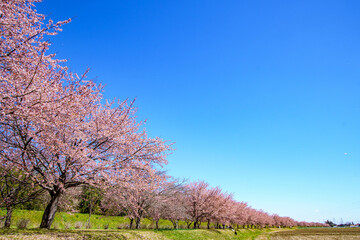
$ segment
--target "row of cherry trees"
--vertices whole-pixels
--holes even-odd
[[[159,219],[169,219],[177,229],[179,220],[185,221],[191,227],[198,228],[202,222],[207,222],[208,227],[213,226],[219,227],[237,225],[254,227],[308,225],[308,223],[299,223],[289,218],[274,216],[252,209],[245,203],[235,201],[231,194],[225,193],[218,187],[211,187],[202,181],[182,185],[159,170],[166,162],[166,157],[171,151],[171,144],[159,138],[148,137],[142,123],[136,119],[136,110],[133,105],[133,101],[104,101],[102,94],[102,86],[87,79],[85,74],[80,77],[68,71],[63,60],[56,59],[55,55],[47,53],[51,43],[45,39],[61,31],[61,26],[69,22],[70,20],[55,23],[50,20],[45,23],[45,16],[36,12],[34,4],[42,0],[2,0],[0,4],[0,133],[0,207],[6,207],[8,213],[5,222],[5,228],[10,226],[12,209],[18,204],[33,200],[40,194],[47,192],[49,196],[40,227],[50,228],[59,205],[68,189],[86,185],[101,189],[101,208],[109,214],[125,214],[129,217],[131,225],[135,223],[135,228],[140,228],[141,219],[145,217],[152,218],[158,226]]]
[[[136,228],[140,228],[140,220],[145,217],[154,220],[157,229],[159,219],[165,219],[170,220],[175,228],[179,228],[179,221],[185,222],[188,228],[199,228],[202,223],[206,223],[207,228],[225,228],[225,226],[233,228],[241,228],[287,227],[300,226],[325,226],[324,224],[303,222],[298,222],[288,217],[281,217],[275,214],[271,215],[261,210],[257,210],[250,207],[247,203],[235,201],[231,194],[222,191],[220,187],[211,187],[206,183],[202,181],[181,184],[168,178],[162,173],[157,173],[152,177],[146,176],[146,180],[138,176],[131,180],[126,187],[122,183],[118,188],[115,184],[105,191],[105,197],[102,202],[102,208],[112,214],[117,215],[123,213],[127,215],[130,220],[130,228],[135,220]]]

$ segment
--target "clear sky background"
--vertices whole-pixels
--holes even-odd
[[[106,85],[104,94],[106,98],[136,98],[139,120],[149,119],[146,126],[150,136],[158,136],[174,142],[176,150],[169,158],[168,170],[170,175],[195,180],[205,180],[213,186],[219,185],[226,191],[234,193],[235,199],[248,202],[252,207],[300,220],[323,222],[327,219],[339,221],[360,221],[360,94],[360,1],[312,1],[265,1],[255,0],[239,1],[183,0],[179,1],[71,0],[46,0],[38,5],[38,11],[57,21],[75,17],[72,23],[65,26],[62,33],[51,39],[53,43],[52,51],[57,53],[59,58],[67,58],[71,70],[80,74],[88,67],[92,68],[89,76]]]

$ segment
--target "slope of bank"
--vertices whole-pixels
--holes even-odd
[[[25,239],[33,240],[37,239],[42,240],[53,240],[64,239],[79,240],[85,239],[89,240],[102,239],[113,240],[117,239],[136,240],[138,239],[151,240],[155,239],[160,240],[179,240],[183,239],[194,240],[199,240],[201,239],[206,240],[211,239],[226,240],[237,239],[241,240],[250,239],[254,239],[266,231],[262,230],[240,230],[236,236],[233,231],[229,230],[204,229],[174,230],[99,230],[46,230],[34,229],[24,230],[12,229],[8,230],[0,229],[0,240],[7,240],[12,239],[16,240]]]

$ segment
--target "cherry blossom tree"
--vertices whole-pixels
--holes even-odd
[[[255,215],[256,213],[256,226],[260,228],[263,228],[267,226],[275,224],[273,218],[270,217],[270,215],[262,210],[256,210]]]
[[[101,86],[91,81],[84,80],[86,75],[79,79],[76,74],[68,73],[66,67],[62,67],[59,60],[54,60],[54,56],[45,54],[50,44],[43,40],[44,36],[55,34],[66,21],[54,24],[51,20],[44,26],[44,16],[37,13],[34,9],[34,1],[26,1],[17,0],[1,2],[0,24],[2,36],[0,43],[0,69],[1,79],[0,86],[2,90],[0,97],[0,129],[2,136],[0,154],[0,161],[13,165],[31,177],[32,181],[50,193],[50,201],[45,210],[40,227],[45,228],[50,228],[55,215],[60,198],[66,189],[84,184],[102,184],[110,180],[114,172],[129,166],[129,163],[148,165],[166,163],[166,151],[170,149],[166,143],[158,138],[151,139],[147,137],[145,130],[141,129],[142,123],[136,121],[135,110],[133,102],[123,101],[109,102],[102,104]]]
[[[184,197],[184,190],[183,185],[184,181],[177,179],[168,178],[167,181],[163,181],[161,185],[161,191],[159,191],[156,197],[156,201],[152,201],[152,204],[146,214],[147,218],[149,218],[154,221],[156,225],[156,229],[160,228],[158,224],[160,219],[167,219],[171,221],[175,229],[177,229],[179,220],[182,220],[186,218],[185,214]]]
[[[37,183],[51,194],[51,200],[44,214],[42,227],[49,227],[56,211],[56,207],[61,196],[66,189],[83,184],[102,184],[110,180],[114,172],[129,169],[130,163],[135,165],[139,164],[150,166],[154,163],[161,164],[166,163],[166,152],[169,148],[161,139],[151,139],[147,137],[145,131],[139,131],[139,123],[135,121],[134,109],[123,102],[116,107],[111,104],[99,105],[95,108],[83,108],[84,104],[81,100],[89,101],[85,98],[81,98],[79,103],[68,110],[71,112],[65,112],[66,106],[60,108],[63,113],[56,113],[56,118],[52,119],[53,124],[39,124],[40,134],[33,136],[34,142],[24,158],[27,165],[23,166],[25,170],[35,172],[32,176]],[[72,105],[73,101],[66,104]]]
[[[249,214],[248,208],[249,208],[247,203],[243,202],[238,202],[234,203],[234,222],[238,225],[244,226],[243,227],[244,229],[246,224],[247,225],[248,214]]]
[[[159,223],[160,219],[164,218],[164,212],[165,202],[162,200],[164,199],[157,199],[156,201],[152,201],[154,202],[149,207],[144,215],[147,218],[155,222],[155,229],[159,229]]]
[[[130,220],[130,229],[135,220],[135,228],[139,230],[141,219],[148,213],[150,213],[150,208],[152,208],[153,214],[157,221],[160,219],[160,211],[162,207],[163,196],[162,194],[164,190],[163,187],[168,177],[162,173],[151,168],[144,168],[140,169],[130,169],[118,176],[115,182],[112,182],[106,191],[103,203],[103,208],[108,209],[118,213],[125,212]]]
[[[190,219],[190,217],[187,212],[186,209],[186,195],[183,189],[182,189],[178,191],[175,191],[172,195],[168,197],[163,207],[162,211],[162,215],[164,219],[170,220],[173,225],[174,229],[178,229],[179,225],[178,224],[180,220],[184,220]]]
[[[272,217],[274,220],[274,225],[278,227],[279,228],[280,228],[282,224],[281,219],[281,217],[279,215],[275,214],[273,214]]]
[[[174,229],[178,229],[179,225],[179,221],[187,218],[184,200],[185,196],[184,192],[185,192],[184,184],[185,180],[176,179],[171,177],[167,176],[167,180],[162,183],[161,190],[158,194],[157,200],[153,206],[151,206],[148,212],[148,216],[155,220],[157,229],[159,228],[158,223],[160,218],[169,220],[173,225]]]
[[[232,202],[233,203],[232,195],[222,192],[221,188],[219,187],[214,187],[216,188],[211,188],[209,193],[212,195],[209,197],[208,210],[207,215],[205,218],[207,221],[207,228],[210,229],[210,223],[214,221],[217,225],[217,229],[218,227],[219,229],[220,223],[224,226],[230,223],[230,219],[232,218],[233,211],[232,207],[233,208]]]
[[[209,184],[202,181],[197,182],[193,182],[187,185],[186,198],[186,205],[187,213],[190,217],[191,222],[193,222],[193,228],[199,228],[200,222],[203,220],[208,218],[217,211],[216,202],[221,191],[219,187],[214,188],[210,188]]]

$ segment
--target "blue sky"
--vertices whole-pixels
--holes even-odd
[[[219,185],[228,192],[233,192],[236,199],[247,202],[255,208],[292,217],[297,220],[322,221],[329,219],[338,221],[360,221],[360,194],[358,187],[360,180],[360,43],[360,3],[356,1],[210,1],[140,1],[46,0],[38,5],[38,11],[57,21],[75,17],[72,23],[65,26],[62,33],[51,39],[53,43],[52,51],[57,53],[59,58],[66,58],[72,71],[81,73],[88,67],[92,68],[89,76],[106,85],[105,98],[136,98],[139,120],[147,119],[146,128],[150,135],[174,141],[176,150],[168,159],[169,174],[194,180],[205,180],[214,186]]]

